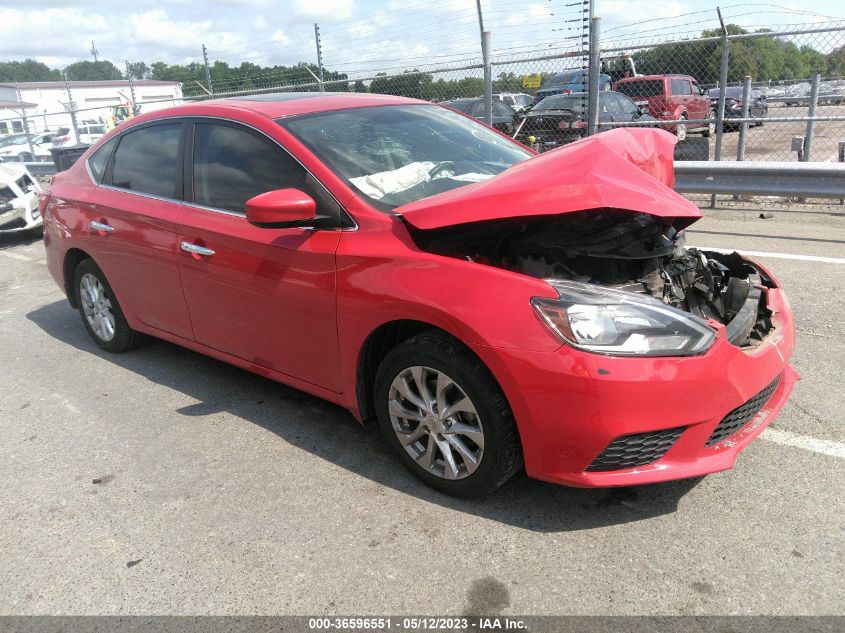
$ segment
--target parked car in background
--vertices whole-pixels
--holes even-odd
[[[724,113],[725,119],[738,118],[742,117],[744,91],[742,87],[726,87],[725,92],[725,108]],[[768,112],[768,106],[766,96],[758,90],[752,89],[750,93],[748,116],[762,119]],[[718,111],[719,88],[715,88],[708,91],[711,104],[711,108],[714,112]],[[762,121],[750,125],[763,125]]]
[[[22,162],[50,158],[49,150],[52,145],[53,132],[45,132],[43,133],[30,135],[32,148],[26,134],[20,135],[15,142],[3,145],[0,145],[0,160],[5,161],[15,160]]]
[[[589,79],[586,71],[582,69],[576,69],[556,74],[546,79],[536,93],[535,104],[546,97],[556,94],[565,94],[583,92],[587,92],[589,88]],[[610,75],[603,73],[600,76],[600,82],[599,87],[602,91],[611,89],[611,79]]]
[[[492,102],[492,127],[505,134],[512,134],[514,117],[516,112],[512,107],[502,100],[494,99]],[[482,121],[484,120],[484,98],[467,98],[465,99],[457,99],[441,103],[445,106],[449,107]]]
[[[479,496],[494,490],[523,468],[531,478],[583,487],[636,485],[698,476],[730,469],[740,452],[776,418],[798,378],[789,362],[795,338],[793,313],[782,288],[768,269],[740,255],[684,246],[684,229],[702,217],[701,209],[673,190],[673,138],[663,130],[616,129],[541,155],[453,110],[419,100],[377,94],[281,93],[200,102],[145,114],[124,123],[54,179],[41,199],[47,267],[96,345],[111,353],[127,351],[150,334],[345,406],[361,422],[376,423],[389,447],[418,478],[452,495]],[[102,375],[79,378],[101,387]]]
[[[52,141],[52,148],[69,147],[79,145],[91,145],[101,138],[106,134],[106,128],[104,124],[94,123],[84,123],[78,125],[78,137],[72,126],[65,127],[61,127],[56,131]]]
[[[518,133],[516,138],[522,142],[536,147],[540,151],[552,149],[561,145],[578,140],[586,135],[587,125],[586,115],[588,99],[588,93],[572,93],[546,97],[522,115],[517,115],[516,126]],[[599,92],[599,121],[603,123],[642,121],[654,121],[655,119],[624,95],[611,91]],[[613,126],[601,126],[600,131],[606,131]]]
[[[669,125],[665,128],[676,135],[679,141],[684,140],[689,130],[700,131],[705,137],[715,133],[715,112],[712,108],[710,98],[701,87],[696,79],[687,75],[644,75],[620,79],[612,85],[614,89],[630,98],[639,106],[647,108],[650,115],[659,120],[707,120],[708,123],[689,124],[683,123]]]
[[[501,101],[507,104],[517,112],[521,112],[535,102],[535,98],[531,95],[524,93],[513,93],[504,92],[500,93],[494,93],[493,98]]]
[[[19,232],[37,228],[42,225],[43,221],[38,204],[38,195],[43,192],[37,181],[23,165],[5,162],[0,164],[0,234]]]

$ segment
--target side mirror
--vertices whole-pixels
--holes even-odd
[[[256,196],[248,200],[245,204],[246,219],[253,225],[264,228],[286,228],[313,225],[317,219],[316,212],[316,201],[305,193],[297,189],[288,188],[286,189],[273,190]]]

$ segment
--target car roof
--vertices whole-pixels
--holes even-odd
[[[285,92],[283,93],[267,93],[201,101],[193,105],[225,105],[249,110],[273,118],[359,107],[394,105],[425,104],[430,102],[421,100],[389,95],[362,93],[336,92]]]

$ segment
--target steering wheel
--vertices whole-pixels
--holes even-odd
[[[443,161],[436,164],[429,172],[429,176],[432,180],[442,171],[448,168],[454,168],[456,164],[452,161]]]

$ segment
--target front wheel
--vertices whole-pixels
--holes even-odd
[[[117,299],[103,272],[92,259],[85,259],[77,266],[74,277],[75,298],[84,325],[92,338],[102,349],[112,352],[122,352],[134,347],[143,340],[143,335],[130,328]]]
[[[675,134],[678,142],[686,141],[687,131],[687,124],[682,122],[677,124],[675,128]],[[687,119],[687,115],[681,115],[680,119],[684,121]]]
[[[17,158],[19,162],[28,162],[32,161],[32,154],[28,152],[22,152],[18,154]]]
[[[423,333],[406,340],[388,353],[378,368],[375,381],[375,406],[382,435],[413,474],[429,485],[451,495],[466,497],[484,496],[500,487],[521,467],[522,459],[516,426],[504,395],[486,366],[469,350],[453,339],[437,333]]]
[[[702,133],[705,138],[709,138],[715,135],[716,131],[716,116],[714,111],[710,110],[707,116],[708,124],[706,130]]]

